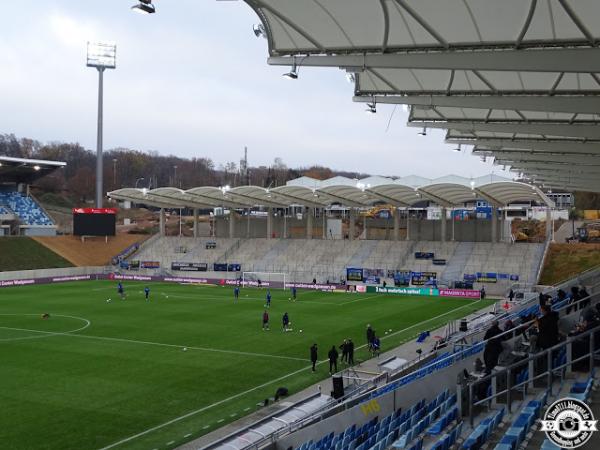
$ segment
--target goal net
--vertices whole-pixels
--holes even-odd
[[[286,284],[286,273],[264,272],[242,272],[242,286],[259,287],[279,288],[284,289]]]

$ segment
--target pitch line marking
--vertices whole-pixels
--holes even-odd
[[[290,377],[311,369],[311,365],[300,369],[259,385],[216,402],[185,414],[126,438],[104,447],[98,450],[108,450],[146,435],[150,433],[193,416],[197,414],[241,397],[247,394],[281,381]],[[454,312],[473,305],[480,302],[482,300],[476,300],[478,301],[461,306],[434,317],[430,318],[406,328],[387,335],[380,339],[384,339],[413,328],[417,326],[445,316]],[[330,360],[327,359],[317,362],[318,366]],[[367,343],[356,348],[358,350],[366,347]],[[225,420],[222,418],[217,424]],[[203,429],[209,428],[207,424]]]
[[[12,327],[0,326],[0,329],[38,333],[42,335],[7,338],[0,339],[0,342],[14,341],[23,340],[43,338],[59,335],[69,335],[83,330],[89,327],[91,324],[90,320],[84,318],[75,316],[54,314],[53,317],[61,317],[79,320],[85,322],[85,325],[79,328],[73,330],[53,332],[49,331]],[[0,316],[39,316],[39,314],[32,314],[4,313],[0,313]]]
[[[267,358],[283,359],[306,362],[309,360],[303,358],[299,358],[287,356],[247,352],[233,350],[219,349],[203,347],[189,346],[177,344],[172,344],[155,342],[112,337],[78,334],[68,334],[68,336],[110,341],[139,344],[148,345],[161,346],[165,347],[195,350],[210,352],[230,354],[235,354],[245,356],[253,356]]]

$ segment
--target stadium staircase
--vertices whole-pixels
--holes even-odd
[[[463,277],[466,264],[473,251],[475,242],[459,242],[450,258],[448,259],[447,264],[441,276],[441,280],[445,282],[450,282],[456,280],[461,280]]]
[[[368,260],[371,255],[375,249],[378,241],[362,240],[357,251],[352,256],[348,261],[348,267],[364,267],[363,263]]]

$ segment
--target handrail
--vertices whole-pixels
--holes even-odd
[[[469,423],[473,428],[473,407],[484,404],[502,395],[507,394],[507,406],[509,413],[511,406],[511,398],[510,393],[516,388],[530,384],[535,380],[539,378],[548,377],[548,388],[551,389],[551,378],[554,373],[568,367],[577,362],[590,358],[592,368],[593,364],[593,356],[600,351],[595,349],[594,334],[600,331],[600,324],[596,327],[574,336],[570,336],[564,341],[540,352],[533,354],[491,374],[487,375],[468,384]],[[575,342],[587,337],[591,336],[589,349],[584,355],[553,367],[552,364],[552,354],[559,350],[563,349],[567,350],[567,346],[571,345]],[[474,386],[493,380],[502,375],[506,375],[507,383],[507,388],[477,401],[473,402],[473,391]],[[539,359],[546,357],[548,362],[546,370],[536,375],[530,373],[526,380],[511,386],[511,375],[514,369],[520,369],[524,367],[529,367],[530,363]]]
[[[550,245],[550,240],[546,238],[544,249],[541,260],[539,261],[539,265],[537,270],[536,273],[535,283],[537,284],[539,282],[544,265]],[[549,223],[548,226],[552,226]]]

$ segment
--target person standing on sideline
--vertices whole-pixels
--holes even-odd
[[[372,352],[373,356],[379,356],[380,354],[380,339],[376,336],[373,337],[372,348]]]
[[[310,349],[310,357],[312,364],[312,372],[316,372],[316,368],[315,368],[318,358],[317,348],[317,344],[316,343],[312,345]]]
[[[335,345],[333,345],[328,353],[329,361],[329,372],[330,374],[338,372],[337,371],[337,362],[339,355],[336,349]],[[332,369],[336,369],[333,372]]]
[[[375,333],[370,324],[367,325],[366,336],[367,340],[368,350],[371,351],[372,349],[373,340],[375,336]]]
[[[347,339],[344,339],[343,343],[338,347],[342,350],[342,353],[341,362],[348,362],[348,343]]]
[[[511,302],[514,300],[515,294],[512,288],[511,287],[508,297]]]
[[[262,327],[263,331],[268,330],[269,330],[269,315],[267,311],[265,310],[262,317]]]
[[[271,296],[270,289],[267,289],[266,298],[266,307],[269,308],[270,308],[271,302]]]
[[[480,298],[481,300],[485,299],[486,295],[485,287],[483,285],[480,291]]]
[[[119,280],[118,284],[117,289],[121,299],[124,300],[125,297],[124,288],[121,282]]]
[[[145,300],[148,301],[149,301],[149,296],[150,290],[148,286],[147,285],[144,289],[145,296]]]
[[[240,289],[238,285],[236,285],[236,287],[234,289],[234,301],[237,301],[239,298]]]
[[[292,288],[292,297],[293,301],[296,301],[297,297],[297,289],[294,285]]]
[[[347,347],[348,349],[348,364],[350,365],[354,365],[354,344],[351,339],[348,339]]]

